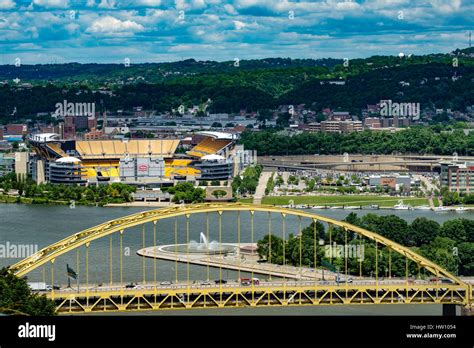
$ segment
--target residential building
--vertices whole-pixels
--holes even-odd
[[[381,122],[380,118],[374,117],[368,117],[364,119],[364,128],[368,129],[381,128]]]
[[[322,132],[331,133],[348,133],[356,131],[361,131],[363,130],[362,123],[361,121],[322,121],[320,124],[320,128]]]
[[[344,133],[359,132],[363,130],[362,122],[360,121],[343,121],[339,123],[340,132]]]
[[[99,140],[103,138],[104,138],[104,133],[102,130],[98,130],[94,128],[89,132],[84,134],[84,139],[87,140]],[[107,128],[109,128],[108,126]]]
[[[0,140],[0,152],[7,152],[11,151],[13,147],[11,143],[10,143],[6,140]]]
[[[6,130],[5,134],[12,135],[20,136],[25,135],[28,133],[28,128],[26,124],[7,124],[6,126]]]
[[[13,171],[14,171],[15,163],[15,158],[8,155],[2,154],[0,152],[0,177],[1,177]]]

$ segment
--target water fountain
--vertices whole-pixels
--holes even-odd
[[[170,252],[184,253],[213,254],[221,254],[233,252],[237,250],[236,246],[230,244],[220,243],[214,240],[209,242],[205,234],[201,231],[199,238],[199,242],[192,240],[186,244],[169,245],[159,248],[163,251]]]

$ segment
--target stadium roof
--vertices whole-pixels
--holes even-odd
[[[64,157],[60,158],[55,161],[57,163],[76,163],[81,162],[81,160],[75,157],[73,157],[67,156],[69,157]]]
[[[204,156],[200,159],[205,160],[223,160],[226,158],[224,157],[219,155],[211,154],[209,155]]]
[[[218,139],[226,139],[231,140],[236,139],[236,136],[234,134],[230,133],[219,132],[209,131],[202,131],[204,132],[199,132],[198,134],[211,137]]]
[[[30,137],[31,140],[42,142],[53,141],[57,141],[61,138],[60,137],[58,134],[54,133],[38,133],[40,134],[35,134]]]
[[[128,156],[133,157],[158,157],[171,158],[174,154],[179,143],[179,140],[175,139],[171,140],[147,139],[136,139],[127,141],[117,140],[102,140],[76,141],[76,150],[82,159],[120,159]]]

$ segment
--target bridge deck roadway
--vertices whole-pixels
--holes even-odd
[[[361,280],[354,283],[337,284],[329,282],[288,281],[264,282],[257,285],[243,285],[237,282],[233,282],[226,284],[212,284],[208,285],[184,283],[165,286],[155,284],[145,285],[132,289],[127,289],[123,287],[107,286],[95,290],[91,288],[68,289],[68,291],[51,292],[46,295],[55,301],[58,312],[80,313],[89,312],[152,310],[240,307],[307,305],[399,304],[453,304],[467,306],[469,300],[465,289],[456,284],[440,284],[418,281],[409,284],[398,279],[378,282]]]
[[[189,254],[164,251],[163,248],[173,248],[172,244],[171,245],[159,246],[150,247],[138,250],[137,254],[141,256],[183,263],[187,263],[215,268],[219,268],[250,273],[265,275],[276,277],[307,280],[311,280],[327,278],[333,280],[336,274],[326,270],[317,269],[305,267],[300,268],[289,265],[281,265],[258,262],[259,258],[258,255],[241,254],[240,259],[238,253],[225,255]],[[246,243],[241,243],[239,247],[250,246],[256,246],[256,244]],[[239,245],[233,244],[236,248]]]

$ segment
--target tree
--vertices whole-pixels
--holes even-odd
[[[24,314],[36,316],[44,315],[49,316],[55,315],[55,306],[54,302],[48,299],[43,295],[33,294],[30,289],[25,278],[16,277],[13,273],[6,268],[2,268],[0,271],[0,312],[8,314]]]
[[[443,268],[451,272],[456,273],[459,260],[457,256],[455,256],[454,250],[456,244],[454,240],[444,237],[436,237],[432,242],[426,245],[422,246],[420,250],[422,254],[429,259]]]
[[[261,259],[277,264],[283,264],[283,240],[275,235],[270,235],[266,234],[262,239],[257,242],[257,252],[260,258]]]
[[[212,194],[215,198],[219,199],[217,198],[221,198],[223,197],[227,194],[225,190],[214,190],[213,192],[212,190]]]
[[[279,114],[276,121],[277,125],[284,127],[288,127],[289,123],[289,121],[291,118],[291,114],[287,113],[282,113],[280,114]]]
[[[274,175],[274,173],[273,173],[268,180],[266,186],[265,191],[265,195],[269,195],[272,191],[273,192],[275,184],[273,179]]]
[[[463,223],[461,219],[455,219],[453,220],[449,220],[444,222],[442,226],[441,232],[441,236],[448,238],[449,238],[454,241],[461,242],[466,242],[467,240],[467,234]]]
[[[264,123],[267,121],[265,120],[270,120],[273,116],[271,111],[267,109],[263,109],[258,112],[257,119],[260,122]]]
[[[276,184],[278,186],[280,186],[284,184],[284,180],[282,176],[280,175],[278,175],[276,179],[275,185]]]
[[[365,228],[369,230],[380,234],[394,241],[403,245],[407,245],[407,241],[409,233],[408,223],[400,217],[394,215],[382,216],[378,216],[374,214],[368,214],[362,218],[362,223]]]
[[[428,219],[424,217],[418,217],[411,223],[410,228],[410,237],[407,238],[407,246],[420,246],[431,242],[440,235],[440,225],[436,222]]]
[[[464,229],[466,233],[467,241],[470,242],[474,242],[474,220],[471,220],[462,218],[461,221],[464,227]]]
[[[178,203],[182,201],[186,203],[194,203],[203,202],[205,197],[205,191],[201,188],[195,188],[191,183],[187,182],[181,182],[172,187],[168,188],[168,192],[173,195],[173,202]]]
[[[460,243],[458,247],[459,263],[459,274],[466,276],[474,276],[474,242],[469,243]]]
[[[310,192],[313,191],[314,191],[316,182],[315,179],[310,179],[307,183],[306,191]]]
[[[352,212],[343,220],[353,225],[357,226],[361,226],[361,221],[359,217],[358,217],[356,213]]]

